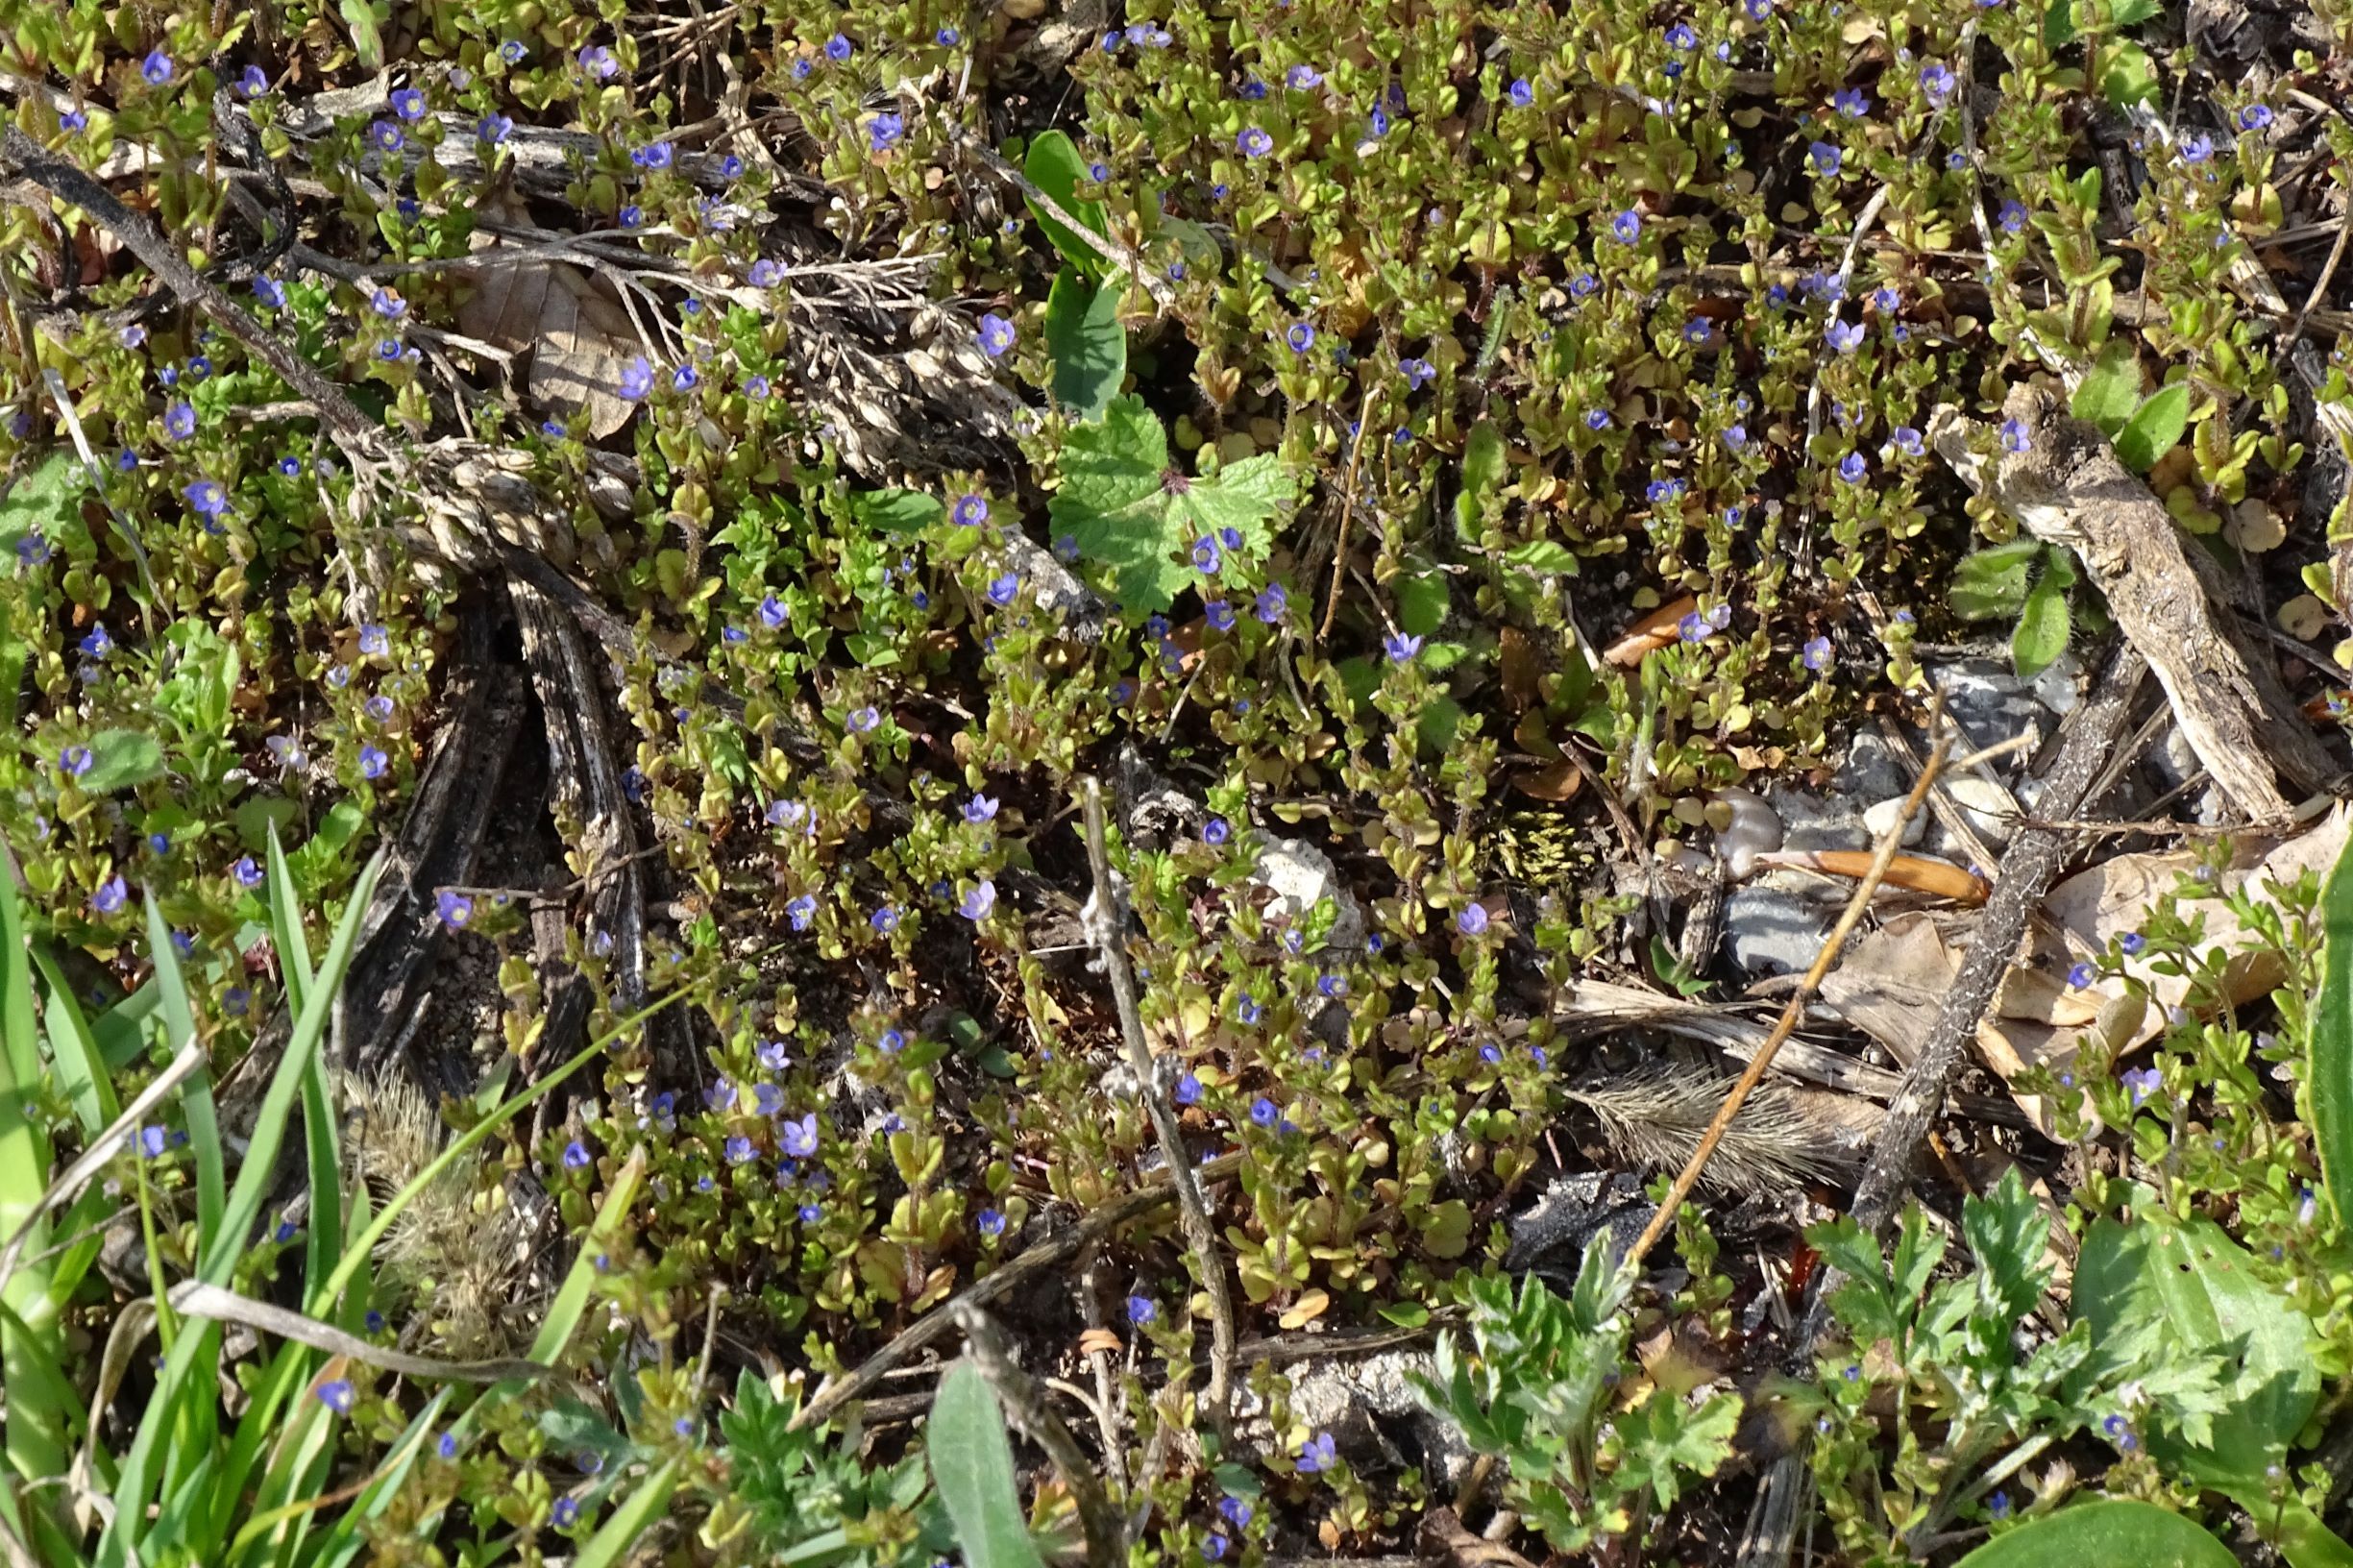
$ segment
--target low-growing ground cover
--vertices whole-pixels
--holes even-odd
[[[211,10],[15,0],[4,19],[0,534],[0,1544],[11,1563],[1030,1562],[2125,1560],[2341,1562],[2353,1061],[2353,879],[2341,878],[2348,395],[2338,297],[2352,127],[2334,10],[1741,0],[1714,9],[1409,0],[1088,4],[322,0]],[[1861,879],[1860,936],[1843,949],[1828,916]]]

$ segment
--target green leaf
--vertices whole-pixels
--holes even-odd
[[[2150,1504],[2128,1500],[2105,1500],[2080,1504],[2022,1524],[1971,1552],[1957,1568],[2084,1568],[2088,1564],[2130,1564],[2134,1568],[2236,1568],[2237,1557],[2208,1531],[2182,1516]]]
[[[1379,1308],[1376,1312],[1385,1320],[1400,1328],[1418,1329],[1425,1326],[1430,1320],[1430,1309],[1419,1302],[1400,1302]]]
[[[2113,338],[2094,367],[2083,378],[2070,404],[2072,415],[2096,425],[2113,440],[2128,422],[2141,402],[2141,376],[2137,354],[2128,338]]]
[[[2315,1141],[2325,1187],[2342,1226],[2353,1226],[2353,844],[2349,844],[2327,879],[2319,905],[2324,933],[2319,992],[2311,1035],[2309,1071]]]
[[[1473,427],[1465,445],[1461,467],[1461,488],[1456,499],[1455,512],[1458,536],[1468,539],[1477,536],[1487,494],[1500,482],[1507,469],[1507,445],[1495,422],[1483,419]]]
[[[621,1506],[608,1516],[574,1559],[573,1568],[608,1568],[624,1560],[646,1531],[662,1517],[678,1479],[681,1460],[673,1457],[649,1475]]]
[[[2031,677],[2049,666],[2065,651],[2071,632],[2065,584],[2055,574],[2046,574],[2026,595],[2012,641],[2013,662],[2019,675]]]
[[[2252,1507],[2260,1507],[2269,1489],[2266,1466],[2284,1462],[2290,1444],[2312,1412],[2320,1390],[2312,1323],[2255,1274],[2254,1259],[2217,1224],[2201,1215],[2179,1222],[2161,1210],[2144,1209],[2129,1227],[2105,1218],[2096,1223],[2084,1242],[2073,1278],[2072,1312],[2090,1325],[2097,1343],[2145,1333],[2159,1360],[2220,1357],[2223,1368],[2221,1408],[2212,1416],[2210,1440],[2198,1444],[2160,1429],[2142,1433],[2151,1456]]]
[[[1115,595],[1130,612],[1165,611],[1178,594],[1205,580],[1184,556],[1196,539],[1232,527],[1240,535],[1244,559],[1262,559],[1272,544],[1267,523],[1289,508],[1293,491],[1287,470],[1274,456],[1263,454],[1227,464],[1213,475],[1188,479],[1174,476],[1164,428],[1140,398],[1130,394],[1113,401],[1100,420],[1071,429],[1062,453],[1063,483],[1048,506],[1054,531],[1070,535],[1084,558],[1110,571]]]
[[[1022,169],[1029,181],[1071,216],[1099,235],[1107,233],[1107,210],[1101,201],[1080,201],[1076,193],[1080,183],[1088,178],[1088,165],[1067,135],[1058,130],[1049,130],[1032,138]],[[1073,231],[1046,212],[1035,200],[1024,195],[1031,211],[1064,259],[1091,280],[1104,277],[1107,265],[1101,256]]]
[[[936,1487],[952,1522],[967,1568],[1043,1568],[1016,1490],[1011,1447],[996,1401],[977,1368],[966,1360],[957,1364],[939,1384],[926,1433],[926,1449]]]
[[[162,748],[154,737],[140,730],[110,729],[101,732],[89,742],[94,761],[79,782],[84,791],[96,796],[125,789],[159,776],[163,771]]]
[[[1727,1393],[1712,1397],[1696,1410],[1677,1397],[1655,1397],[1613,1419],[1629,1474],[1649,1477],[1656,1503],[1663,1509],[1674,1506],[1686,1477],[1703,1478],[1713,1475],[1729,1454],[1742,1412],[1740,1396]]]
[[[52,537],[75,517],[86,479],[86,472],[71,453],[61,451],[16,480],[0,499],[0,549],[12,551],[17,541],[34,531]]]
[[[381,70],[384,62],[383,44],[370,0],[341,0],[339,11],[352,36],[355,59],[363,71],[372,74]]]
[[[1073,266],[1059,270],[1048,297],[1044,335],[1053,362],[1053,396],[1080,421],[1098,418],[1118,391],[1127,368],[1126,335],[1116,316],[1122,289],[1115,283],[1093,284]]]
[[[1978,1284],[2010,1318],[2023,1318],[2041,1299],[2049,1275],[2043,1259],[2049,1240],[2049,1220],[2013,1165],[1984,1198],[1973,1196],[1964,1200],[1963,1232],[1971,1249]]]
[[[1580,568],[1578,557],[1565,546],[1554,540],[1543,539],[1529,542],[1505,552],[1503,557],[1506,562],[1532,574],[1554,576],[1575,576]]]
[[[2099,89],[2114,107],[2120,109],[2154,101],[2158,95],[2160,86],[2154,61],[2145,49],[2135,43],[2119,40],[2102,52],[2103,70]]]
[[[923,492],[901,488],[853,493],[848,499],[849,510],[861,522],[879,532],[902,535],[918,534],[945,512],[944,504],[937,498]]]
[[[2189,390],[2186,383],[2178,382],[2164,387],[2140,404],[2114,440],[2118,456],[2135,474],[2145,474],[2180,440],[2188,425]]]
[[[1426,636],[1436,631],[1446,619],[1449,608],[1449,586],[1445,574],[1433,569],[1404,574],[1395,580],[1394,590],[1398,626],[1409,635]]]
[[[2057,0],[2046,12],[2044,30],[2045,45],[2054,52],[2065,47],[2079,36],[2072,0]],[[2156,15],[2162,8],[2163,0],[2119,0],[2110,9],[2111,28],[2120,29],[2137,25]]]
[[[2044,548],[2039,541],[2028,538],[1973,552],[1955,563],[1948,598],[1955,613],[1969,620],[2005,619],[2016,616],[2023,607],[2029,581],[2028,569]]]

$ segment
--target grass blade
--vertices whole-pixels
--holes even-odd
[[[32,955],[46,986],[45,1031],[58,1086],[71,1101],[86,1138],[94,1136],[118,1115],[120,1108],[104,1053],[61,968],[46,947],[35,946]]]
[[[574,1560],[574,1568],[613,1568],[653,1520],[665,1509],[676,1482],[681,1461],[674,1458],[665,1461],[605,1520]]]
[[[208,1238],[218,1233],[226,1204],[226,1162],[208,1073],[201,1072],[190,1078],[182,1093],[183,1112],[197,1170],[199,1237]],[[164,1018],[167,1040],[188,1042],[199,1039],[179,955],[152,893],[146,898],[147,925],[159,1004]]]
[[[2353,1223],[2353,845],[2347,846],[2324,886],[2319,911],[2324,936],[2320,986],[2312,1026],[2309,1069],[2315,1140],[2327,1190],[2342,1224]]]
[[[634,1150],[616,1177],[590,1230],[531,1346],[528,1359],[542,1365],[552,1365],[572,1337],[588,1304],[596,1276],[596,1258],[600,1248],[620,1231],[647,1165],[644,1147]]]
[[[43,1087],[31,968],[15,885],[9,876],[0,873],[0,1237],[23,1237],[22,1245],[39,1251],[45,1243],[51,1147],[37,1105]],[[71,1400],[70,1388],[61,1384],[47,1266],[35,1264],[0,1281],[0,1302],[11,1315],[0,1323],[0,1377],[8,1390],[5,1447],[9,1469],[30,1481],[61,1475],[71,1453],[62,1421]]]

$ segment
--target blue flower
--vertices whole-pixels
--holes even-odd
[[[1233,627],[1236,618],[1232,607],[1223,600],[1208,601],[1204,606],[1205,621],[1213,630],[1227,631]]]
[[[2000,429],[2000,441],[2003,452],[2015,454],[2029,451],[2031,444],[2030,435],[2023,421],[2016,418],[2004,420]]]
[[[527,47],[519,39],[509,38],[502,43],[498,52],[502,61],[510,65],[519,63],[527,57]]]
[[[1584,422],[1591,430],[1599,431],[1607,429],[1612,421],[1608,412],[1600,408],[1595,408],[1588,411],[1584,417]]]
[[[171,80],[175,71],[174,61],[160,47],[149,52],[141,63],[141,75],[150,86],[162,86]]]
[[[413,87],[403,87],[392,91],[388,96],[389,106],[401,120],[413,123],[423,118],[427,106],[423,92]]]
[[[436,894],[436,908],[439,919],[448,930],[462,930],[470,922],[474,910],[473,899],[449,889],[442,889]]]
[[[600,44],[581,47],[576,57],[578,66],[590,76],[601,81],[609,79],[620,70],[619,62],[609,50]]]
[[[824,52],[828,59],[838,63],[849,61],[854,51],[854,45],[844,35],[837,33],[830,37],[824,46]]]
[[[1525,78],[1514,79],[1508,88],[1508,97],[1512,105],[1521,109],[1532,108],[1534,102],[1535,94],[1532,84]]]
[[[60,129],[67,133],[77,133],[86,128],[87,122],[86,112],[79,109],[68,109],[60,113]]]
[[[1344,975],[1336,973],[1328,973],[1318,977],[1317,988],[1320,994],[1329,999],[1337,999],[1346,995],[1349,990],[1348,981]]]
[[[765,376],[753,375],[746,380],[743,389],[747,397],[753,401],[764,401],[770,396],[771,390],[769,380]]]
[[[1697,47],[1698,39],[1694,31],[1686,24],[1679,22],[1668,28],[1665,34],[1665,39],[1671,47],[1679,51],[1689,52]]]
[[[1802,654],[1802,663],[1807,671],[1819,673],[1828,668],[1832,661],[1832,647],[1827,637],[1819,635],[1804,643]]]
[[[1205,1559],[1211,1561],[1221,1561],[1225,1556],[1230,1544],[1224,1534],[1213,1531],[1203,1542],[1202,1550]]]
[[[478,121],[475,132],[478,140],[485,145],[494,146],[504,142],[512,133],[513,123],[511,117],[494,110],[483,115]]]
[[[1368,133],[1371,137],[1378,138],[1385,135],[1390,129],[1391,121],[1388,112],[1377,104],[1369,110],[1368,121]]]
[[[955,47],[960,41],[961,36],[959,30],[953,27],[942,27],[935,33],[935,42],[943,47]]]
[[[1857,87],[1845,87],[1834,93],[1832,101],[1834,110],[1842,116],[1851,119],[1863,117],[1869,112],[1870,103],[1868,95]]]
[[[1816,174],[1825,177],[1835,176],[1839,172],[1843,158],[1841,149],[1830,143],[1817,140],[1810,143],[1808,151],[1809,163]]]
[[[367,139],[380,154],[397,153],[405,143],[404,134],[395,121],[380,118],[372,122],[367,132]]]
[[[623,206],[616,214],[616,221],[623,229],[635,229],[641,225],[643,218],[642,208],[635,203]]]
[[[806,931],[813,920],[817,903],[812,895],[803,894],[790,900],[785,907],[793,931]]]
[[[999,607],[1010,607],[1017,596],[1020,582],[1019,573],[1010,571],[992,579],[987,587],[986,596],[992,603]]]
[[[847,724],[852,731],[861,734],[871,733],[879,724],[881,716],[874,706],[867,704],[852,710],[847,716]]]
[[[1213,535],[1203,535],[1192,542],[1189,553],[1189,559],[1195,570],[1206,575],[1214,575],[1221,565],[1221,553],[1218,541]],[[1165,635],[1164,622],[1161,633]]]
[[[114,643],[103,624],[98,624],[79,641],[78,647],[86,656],[103,660],[113,649]]]
[[[2259,103],[2243,107],[2238,112],[2237,123],[2242,131],[2260,131],[2267,128],[2272,124],[2274,116],[2270,108]]]
[[[588,1167],[592,1162],[592,1157],[582,1141],[576,1139],[568,1143],[562,1154],[562,1163],[565,1168],[572,1170],[580,1170]]]
[[[251,288],[257,302],[264,307],[275,309],[283,307],[285,301],[282,285],[276,280],[264,275],[257,275],[252,282]]]
[[[355,1403],[355,1390],[350,1380],[337,1378],[322,1383],[313,1391],[320,1402],[338,1415],[348,1414]]]
[[[1172,1096],[1175,1103],[1181,1106],[1191,1106],[1198,1103],[1202,1093],[1202,1086],[1197,1075],[1189,1070],[1180,1077],[1175,1085]]]
[[[2028,220],[2027,209],[2016,198],[2004,200],[1998,211],[1998,222],[2006,233],[2016,234],[2022,231]]]
[[[2120,1080],[2128,1090],[2131,1107],[2137,1110],[2159,1092],[2162,1087],[2162,1071],[2153,1066],[2137,1071],[2129,1069],[2120,1074]]]
[[[166,435],[173,440],[184,440],[194,436],[198,427],[198,418],[191,404],[184,401],[173,403],[166,410],[163,421]]]
[[[2096,973],[2089,963],[2075,963],[2067,972],[2067,982],[2070,987],[2077,989],[2089,988],[2094,982]]]
[[[787,1118],[780,1123],[779,1130],[782,1150],[787,1155],[797,1159],[812,1158],[819,1149],[819,1132],[817,1115],[811,1112],[797,1120]]]
[[[1251,126],[1242,130],[1237,136],[1237,148],[1245,158],[1256,159],[1266,156],[1273,148],[1272,136],[1262,128]]]
[[[1295,1461],[1297,1472],[1304,1474],[1315,1474],[1329,1471],[1336,1461],[1335,1440],[1328,1432],[1317,1434],[1308,1442]]]
[[[885,904],[876,910],[870,918],[870,924],[875,932],[887,935],[895,931],[900,922],[899,911],[895,905]]]
[[[976,1215],[977,1227],[983,1237],[990,1239],[995,1239],[1003,1236],[1007,1225],[1006,1215],[994,1208],[985,1208]]]
[[[233,878],[244,888],[251,889],[259,887],[265,879],[264,872],[251,855],[240,857],[231,868]]]
[[[1409,391],[1416,391],[1436,376],[1436,369],[1424,358],[1406,358],[1399,361],[1399,369],[1407,378]]]
[[[1849,453],[1838,464],[1838,472],[1842,479],[1851,483],[1859,482],[1867,474],[1867,463],[1860,453]]]
[[[996,894],[993,880],[984,878],[964,895],[958,912],[968,919],[977,923],[986,919],[995,907]]]
[[[1280,584],[1270,584],[1258,595],[1255,609],[1258,618],[1264,624],[1275,625],[1282,621],[1287,606],[1287,594]]]
[[[1939,62],[1932,61],[1923,66],[1918,73],[1918,83],[1933,102],[1941,104],[1954,88],[1955,79],[1950,69]]]
[[[978,336],[981,348],[991,357],[998,357],[1012,348],[1017,334],[1013,323],[1001,315],[992,312],[983,315],[979,324]]]
[[[1641,227],[1641,217],[1635,209],[1629,208],[1618,213],[1611,221],[1611,231],[1621,243],[1633,244],[1638,237]]]
[[[1272,1127],[1280,1118],[1280,1110],[1270,1098],[1262,1095],[1254,1099],[1249,1110],[1249,1116],[1252,1122],[1262,1128]]]
[[[1848,323],[1833,318],[1825,329],[1825,339],[1837,354],[1848,355],[1857,352],[1864,340],[1867,331],[1861,322]]]
[[[1456,923],[1459,932],[1467,936],[1477,936],[1483,934],[1489,926],[1489,916],[1483,904],[1472,903],[1465,906],[1458,915]]]
[[[1225,845],[1231,837],[1231,827],[1223,816],[1213,816],[1205,822],[1201,834],[1203,841],[1213,847]]]
[[[1286,341],[1295,354],[1306,354],[1312,346],[1316,337],[1316,331],[1311,324],[1305,322],[1296,322],[1287,329],[1285,335]]]
[[[654,379],[652,368],[645,356],[641,355],[634,357],[623,373],[618,389],[619,395],[625,401],[635,402],[643,399],[651,391]]]
[[[874,152],[886,151],[896,143],[903,135],[905,127],[904,116],[897,111],[879,111],[869,121],[868,130],[870,150]]]
[[[576,1523],[578,1515],[578,1505],[576,1499],[565,1497],[556,1500],[551,1508],[551,1523],[558,1529],[569,1529]]]
[[[380,778],[387,769],[389,758],[383,750],[372,745],[360,747],[359,758],[360,769],[364,777],[372,780]]]
[[[1921,456],[1924,451],[1924,441],[1921,431],[1914,428],[1906,426],[1899,426],[1891,432],[1890,445],[1909,456]]]
[[[2128,957],[2137,956],[2145,948],[2146,939],[2141,932],[2128,932],[2120,938],[2119,945],[2123,954]]]
[[[1311,90],[1322,84],[1322,76],[1312,65],[1302,63],[1288,67],[1285,79],[1286,86],[1294,90]]]
[[[1651,480],[1646,486],[1646,499],[1653,503],[1667,503],[1679,501],[1683,492],[1684,487],[1682,479],[1671,478],[1661,478]]]
[[[196,511],[208,517],[217,517],[227,510],[227,494],[219,483],[208,478],[193,481],[183,490],[184,497]]]
[[[952,520],[958,525],[968,527],[977,527],[987,522],[991,514],[991,508],[987,500],[978,494],[965,494],[956,503],[951,512]]]
[[[1398,630],[1385,637],[1383,646],[1385,653],[1392,662],[1401,663],[1410,662],[1423,648],[1424,638],[1420,635],[1410,635]]]

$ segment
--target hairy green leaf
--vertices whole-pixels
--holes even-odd
[[[1266,453],[1227,464],[1213,474],[1188,479],[1171,467],[1164,430],[1140,399],[1131,395],[1114,400],[1101,420],[1072,429],[1063,452],[1064,482],[1048,506],[1054,529],[1074,539],[1083,558],[1110,571],[1115,594],[1129,611],[1165,611],[1186,588],[1213,581],[1187,557],[1201,538],[1217,541],[1223,529],[1232,528],[1241,540],[1238,553],[1247,561],[1263,557],[1271,543],[1268,524],[1288,508],[1293,495],[1289,475],[1278,459]],[[1233,548],[1218,541],[1214,552],[1219,566]]]
[[[85,792],[100,796],[136,785],[160,775],[164,770],[161,747],[154,737],[144,731],[119,728],[104,730],[90,740],[93,764],[79,781]]]
[[[2150,1504],[2128,1500],[2102,1500],[2080,1504],[2027,1522],[1991,1540],[1963,1557],[1958,1568],[2083,1568],[2092,1564],[2129,1564],[2133,1568],[2235,1568],[2237,1558],[2208,1531],[2184,1517]]]
[[[2071,400],[2070,408],[2074,417],[2094,423],[2112,439],[2122,429],[2141,403],[2141,374],[2136,351],[2128,337],[2113,338],[2094,367],[2086,373]]]
[[[861,522],[879,532],[905,535],[917,534],[942,515],[945,507],[938,498],[916,490],[890,488],[875,491],[855,493],[848,498],[850,510]]]
[[[2055,574],[2047,573],[2026,594],[2012,641],[2013,663],[2019,674],[2031,677],[2049,666],[2065,651],[2071,630],[2065,582]]]
[[[2029,567],[2044,549],[2040,542],[2029,537],[1973,552],[1956,562],[1948,598],[1956,614],[1971,620],[2004,619],[2017,615],[2023,607],[2029,582]]]
[[[2140,404],[2115,439],[2119,458],[2135,474],[2145,474],[2180,440],[2187,427],[2190,403],[2187,383],[2177,382],[2164,387]]]
[[[1012,1450],[995,1398],[977,1368],[968,1361],[959,1363],[940,1382],[926,1433],[926,1447],[935,1484],[951,1521],[968,1568],[1043,1568],[1029,1531],[1015,1485]]]
[[[1081,421],[1098,418],[1118,391],[1127,368],[1126,337],[1117,316],[1121,289],[1114,283],[1095,284],[1072,266],[1059,270],[1048,296],[1044,336],[1053,361],[1053,397]]]
[[[1048,130],[1031,140],[1022,170],[1030,182],[1070,216],[1099,235],[1106,232],[1108,217],[1104,204],[1096,200],[1079,201],[1077,187],[1088,176],[1088,164],[1068,135],[1058,130]],[[1035,199],[1024,196],[1030,209],[1063,258],[1091,280],[1105,277],[1107,265],[1100,254],[1065,224],[1048,213]]]
[[[2324,933],[2320,987],[2311,1034],[2309,1067],[2315,1141],[2327,1191],[2342,1225],[2353,1224],[2353,845],[2348,845],[2327,879],[2319,905]]]

